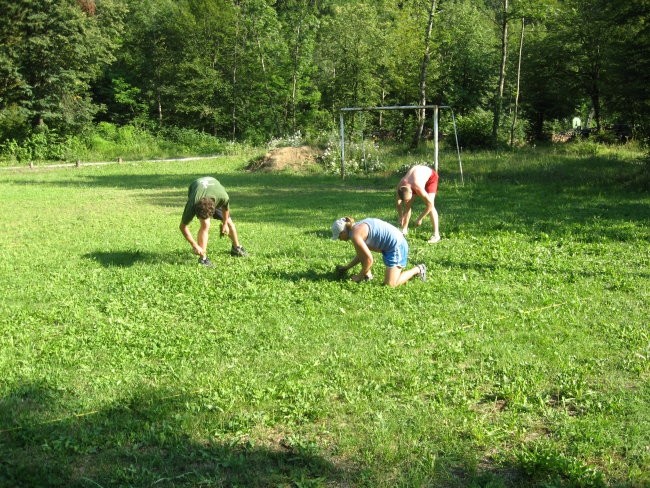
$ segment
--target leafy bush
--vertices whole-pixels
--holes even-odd
[[[20,142],[14,139],[9,140],[0,146],[0,157],[5,160],[16,163],[22,163],[34,161],[62,161],[65,157],[65,146],[55,131],[50,131],[47,127],[43,127],[35,131],[24,140]]]
[[[142,159],[189,156],[200,156],[218,154],[238,154],[245,150],[242,145],[227,143],[220,139],[196,130],[170,127],[155,131],[148,130],[143,126],[132,124],[121,126],[107,122],[102,122],[78,134],[69,136],[63,139],[55,132],[46,127],[34,132],[23,140],[11,139],[0,145],[0,159],[10,163],[23,163],[33,161],[107,161],[119,158],[128,159]]]
[[[475,112],[465,116],[458,116],[456,120],[459,140],[461,145],[466,148],[486,148],[492,145],[491,137],[493,115],[489,112],[478,108]]]
[[[97,124],[94,130],[95,134],[103,139],[110,141],[117,141],[117,125],[107,122],[101,122]]]
[[[268,148],[272,149],[280,147],[297,147],[301,146],[305,144],[302,134],[300,130],[299,130],[291,136],[287,136],[279,138],[274,138],[270,140],[267,144]]]
[[[580,140],[573,141],[565,146],[565,150],[567,154],[579,156],[595,156],[599,155],[603,148],[600,144],[593,140],[586,139]]]
[[[345,173],[350,174],[368,174],[385,170],[385,165],[380,156],[381,155],[379,144],[372,141],[364,140],[360,142],[350,142],[345,144]],[[326,172],[333,174],[340,174],[341,170],[341,145],[338,135],[332,132],[324,150],[319,160]]]
[[[28,111],[15,105],[12,105],[8,107],[0,110],[0,141],[11,139],[21,140],[27,137],[29,132]]]

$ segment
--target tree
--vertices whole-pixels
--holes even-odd
[[[439,15],[440,24],[446,27],[440,30],[446,34],[440,37],[440,66],[441,92],[445,102],[453,107],[455,113],[464,115],[480,107],[487,107],[491,99],[496,78],[493,67],[497,62],[497,53],[493,47],[494,37],[491,21],[480,11],[472,0],[458,0],[446,5]]]
[[[425,31],[423,46],[423,53],[419,77],[419,105],[423,106],[427,104],[426,84],[427,74],[427,70],[429,66],[431,55],[431,36],[433,25],[434,16],[436,11],[437,0],[429,0],[428,7],[428,18]],[[426,117],[426,109],[422,108],[417,111],[418,117],[418,125],[413,138],[412,146],[417,147],[422,136]]]
[[[519,49],[518,62],[517,67],[516,88],[514,98],[514,107],[511,126],[509,143],[512,147],[514,144],[514,136],[518,113],[519,105],[521,70],[521,65],[523,53],[523,48],[525,28],[525,19],[523,16],[521,20],[521,25]]]
[[[236,10],[235,48],[229,63],[232,74],[233,96],[233,138],[240,134],[247,138],[261,141],[272,135],[282,132],[281,122],[283,110],[284,95],[287,89],[286,77],[281,71],[288,58],[288,50],[281,33],[281,26],[276,12],[267,0],[241,0],[235,2]]]
[[[590,98],[597,131],[601,129],[601,104],[603,67],[604,59],[604,48],[611,35],[608,23],[599,9],[595,9],[592,0],[567,0],[567,6],[564,28],[560,32],[560,37],[571,50],[570,56],[574,60],[578,78],[582,88]]]
[[[232,2],[227,0],[188,0],[188,7],[192,18],[190,30],[185,34],[190,38],[187,47],[187,51],[183,55],[182,76],[178,78],[179,92],[176,102],[176,110],[184,125],[189,123],[192,127],[218,135],[227,133],[231,127],[230,108],[234,105],[232,87],[230,82],[231,66],[229,62],[231,53],[234,49],[237,12]]]
[[[381,60],[385,55],[384,32],[378,11],[365,3],[358,4],[345,4],[333,8],[333,15],[323,20],[323,26],[320,32],[318,47],[315,55],[319,69],[319,82],[326,107],[333,112],[344,106],[374,106],[381,99],[380,72]],[[353,127],[356,120],[353,114]]]
[[[531,123],[532,129],[532,137],[537,140],[545,139],[544,124],[548,120],[570,117],[581,104],[583,100],[583,95],[576,80],[575,67],[564,43],[557,40],[556,33],[558,28],[555,23],[563,17],[559,13],[557,18],[546,23],[532,24],[528,30],[528,48],[523,54],[522,63],[521,84],[523,88],[522,105],[522,110]]]
[[[127,80],[133,85],[139,87],[146,102],[159,125],[163,124],[168,116],[173,117],[173,108],[177,93],[178,67],[184,60],[188,38],[187,33],[191,27],[191,18],[185,8],[172,0],[145,0],[134,5],[129,20],[129,24],[122,54],[123,71]]]
[[[289,76],[289,89],[286,95],[285,116],[284,125],[290,128],[292,133],[296,132],[300,126],[311,126],[315,117],[311,117],[319,111],[320,93],[314,81],[315,69],[312,61],[315,49],[319,23],[317,10],[310,0],[288,0],[279,5],[275,5],[282,25],[282,31],[288,50],[287,64],[284,70]]]
[[[641,136],[646,138],[650,137],[650,27],[647,22],[650,17],[650,2],[646,0],[629,0],[625,2],[608,2],[600,0],[597,7],[603,10],[604,16],[611,24],[611,35],[606,53],[608,78],[602,87],[613,115],[621,121],[633,125]]]
[[[65,131],[71,131],[91,121],[94,115],[101,108],[91,102],[89,84],[101,74],[101,69],[114,60],[113,52],[117,44],[125,11],[123,4],[118,0],[106,0],[101,2],[66,0],[44,0],[37,2],[0,0],[0,10],[4,12],[0,22],[0,71],[5,77],[5,82],[0,85],[0,110],[5,110],[10,106],[19,107],[34,126],[46,125]]]
[[[498,129],[500,124],[506,73],[508,41],[508,26],[510,13],[509,10],[509,0],[499,0],[496,10],[496,21],[499,27],[500,33],[500,65],[498,75],[497,87],[494,99],[494,112],[492,130],[492,135],[493,143],[496,145],[498,138]]]

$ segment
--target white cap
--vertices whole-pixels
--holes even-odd
[[[343,217],[334,221],[334,222],[331,227],[332,233],[332,240],[338,240],[340,233],[344,230],[345,230],[347,222],[345,217]]]

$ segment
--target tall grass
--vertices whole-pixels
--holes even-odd
[[[331,271],[354,254],[350,244],[328,239],[329,224],[340,215],[372,216],[394,221],[393,193],[397,172],[341,178],[321,173],[246,173],[241,156],[189,163],[146,163],[0,173],[0,486],[369,486],[501,487],[596,486],[642,487],[650,484],[650,344],[648,340],[650,196],[626,185],[635,164],[624,157],[563,155],[540,150],[511,153],[467,153],[464,161],[465,185],[461,185],[451,163],[442,165],[438,204],[443,241],[428,246],[429,229],[414,229],[409,235],[411,263],[425,261],[431,278],[389,290],[376,280],[361,284],[336,280]],[[189,181],[207,173],[219,178],[231,194],[231,212],[250,258],[230,258],[229,243],[212,235],[209,248],[216,269],[201,268],[177,229]]]
[[[0,166],[30,165],[43,165],[62,162],[104,162],[122,160],[126,161],[220,155],[237,155],[248,154],[251,149],[242,144],[231,142],[194,130],[171,127],[152,130],[135,125],[117,126],[110,123],[102,122],[77,134],[62,137],[46,128],[34,133],[27,139],[21,142],[10,140],[0,144]]]

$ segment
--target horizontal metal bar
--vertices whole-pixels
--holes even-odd
[[[451,108],[450,106],[440,105],[418,105],[414,106],[391,106],[369,107],[348,107],[339,109],[342,112],[357,111],[372,110],[394,110],[411,109],[438,108]]]

